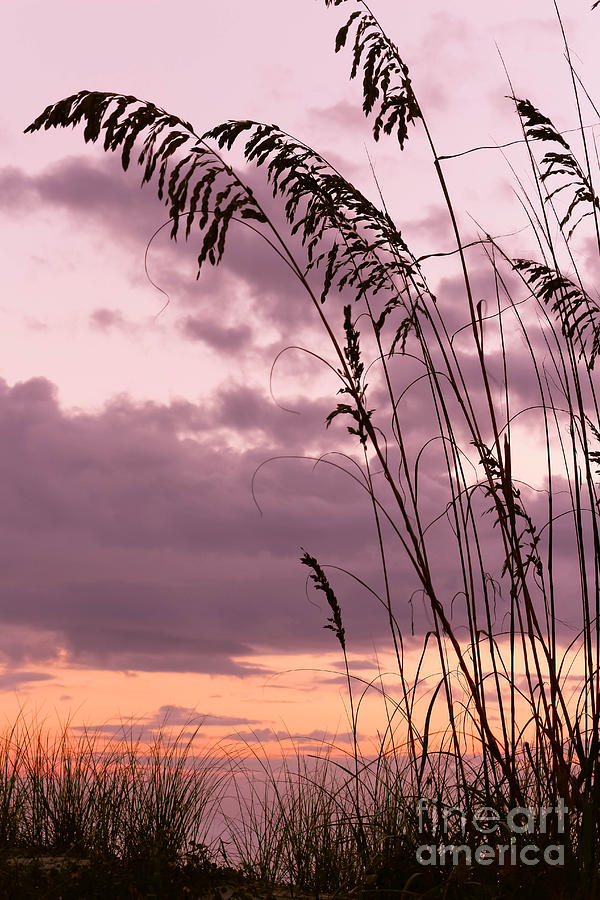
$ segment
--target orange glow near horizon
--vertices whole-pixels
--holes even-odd
[[[346,682],[338,654],[319,657],[305,655],[260,657],[262,664],[276,674],[241,678],[233,676],[183,673],[115,672],[60,666],[48,669],[51,680],[43,683],[43,703],[39,703],[36,688],[6,696],[1,731],[6,734],[21,716],[24,723],[51,735],[70,727],[75,735],[85,729],[113,740],[122,735],[140,733],[142,748],[152,742],[162,729],[167,738],[188,738],[198,727],[197,745],[209,756],[220,756],[225,752],[259,752],[264,757],[279,758],[287,752],[352,754],[352,730]],[[356,661],[365,668],[354,670],[350,659],[359,749],[362,756],[377,755],[383,743],[403,756],[407,739],[400,681],[392,654],[380,655],[370,670],[362,657]],[[413,716],[417,734],[422,734],[433,692],[440,681],[439,661],[433,649],[428,655],[417,690]],[[443,688],[438,693],[429,725],[429,748],[432,752],[449,739],[449,718]],[[568,706],[572,708],[582,679],[581,664],[574,653],[570,655],[565,693]],[[466,753],[477,753],[479,741],[472,721],[457,713],[457,729],[464,737]],[[409,689],[422,651],[416,645],[405,653],[405,668]],[[489,694],[489,723],[500,739],[501,731],[497,701]],[[516,722],[523,724],[530,714],[522,698],[516,705]],[[461,710],[460,685],[453,677],[455,710]],[[523,688],[524,669],[521,660],[516,667],[516,685]],[[507,685],[505,715],[510,710]]]

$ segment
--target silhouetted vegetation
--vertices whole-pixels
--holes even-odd
[[[251,800],[239,793],[240,817],[229,820],[227,834],[239,872],[267,883],[287,883],[313,895],[351,891],[362,897],[521,897],[536,885],[544,897],[597,897],[600,842],[600,516],[596,468],[600,460],[600,418],[593,365],[600,350],[600,309],[578,266],[575,244],[585,227],[588,246],[600,254],[597,156],[584,126],[582,108],[596,109],[573,67],[566,37],[567,72],[572,81],[581,160],[550,119],[511,89],[534,190],[520,194],[537,258],[514,257],[489,233],[465,240],[444,172],[455,162],[439,153],[401,54],[363,0],[324,0],[327,7],[347,4],[352,12],[336,37],[336,52],[349,45],[353,77],[362,76],[363,110],[372,121],[374,139],[391,138],[402,151],[415,128],[424,134],[454,240],[447,262],[461,277],[464,324],[456,328],[456,300],[433,295],[425,257],[418,259],[386,209],[367,198],[318,153],[276,126],[248,120],[226,122],[199,135],[190,124],[130,95],[82,91],[48,107],[26,130],[83,125],[85,139],[119,154],[126,170],[132,156],[168,208],[172,235],[200,233],[199,271],[222,260],[233,221],[244,224],[266,239],[304,289],[310,310],[327,334],[342,397],[326,420],[327,427],[340,417],[356,442],[356,452],[336,460],[369,499],[381,567],[380,587],[364,585],[366,596],[383,608],[396,658],[399,692],[353,679],[345,651],[353,641],[343,624],[344,601],[323,565],[306,550],[302,559],[333,613],[328,622],[344,653],[354,740],[349,759],[330,755],[315,769],[264,766],[265,787],[250,779]],[[5,778],[5,791],[30,791],[22,823],[7,816],[3,841],[41,848],[69,840],[84,848],[88,816],[77,822],[80,785],[88,766],[71,774],[65,799],[58,776],[46,783],[32,767],[23,784]],[[151,828],[135,803],[146,782],[132,766],[107,782],[109,810],[123,809],[121,835],[100,817],[97,833],[115,859],[136,858],[140,835],[174,852],[183,849],[183,818],[172,839]],[[486,863],[425,866],[416,861],[417,848],[482,844],[476,811],[488,806],[505,822],[516,807],[532,810],[529,831],[498,829],[485,837],[493,858]],[[409,562],[430,623],[416,672],[406,668],[405,587],[395,584],[390,560],[400,555]],[[534,492],[519,477],[519,459],[526,450],[516,424],[524,417],[543,436],[538,468],[546,512],[534,521]],[[356,733],[363,692],[381,691],[386,712],[378,754],[363,756]],[[221,154],[241,145],[246,164],[262,168],[269,191],[282,204],[288,229],[278,227],[257,195]],[[511,837],[515,848],[564,846],[564,864],[509,862],[500,853]],[[559,552],[570,554],[570,615],[577,623],[572,637],[561,624],[566,602],[557,595]],[[427,437],[417,446],[402,407],[417,388]],[[511,373],[511,353],[528,365],[530,396],[522,407]],[[437,486],[435,518],[421,485],[424,452]],[[490,293],[485,306],[473,284],[485,262]],[[460,807],[466,823],[454,819],[444,833],[441,811]],[[541,818],[543,808],[559,809],[562,802],[570,809],[564,831],[558,815]],[[443,577],[438,564],[440,541],[453,547]],[[446,730],[440,735],[431,725],[443,707]],[[183,816],[186,790],[168,811]]]

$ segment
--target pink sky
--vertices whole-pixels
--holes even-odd
[[[4,576],[0,594],[0,688],[8,719],[21,702],[92,724],[135,716],[152,723],[166,707],[208,715],[203,733],[214,737],[257,728],[308,734],[347,727],[339,678],[305,670],[341,666],[334,635],[322,628],[329,613],[320,595],[306,594],[300,546],[328,562],[376,579],[378,571],[367,502],[330,467],[289,460],[263,466],[255,481],[262,517],[251,498],[252,473],[268,457],[350,448],[342,427],[323,430],[336,385],[298,352],[283,356],[273,383],[277,399],[301,414],[282,412],[269,397],[269,369],[277,353],[290,343],[327,349],[310,309],[279,262],[247,234],[234,234],[222,266],[195,281],[194,246],[169,244],[166,230],[150,247],[149,275],[171,299],[157,320],[165,299],[144,277],[144,248],[166,216],[151,187],[139,190],[140,174],[83,142],[81,132],[21,133],[46,105],[83,88],[135,94],[191,121],[199,132],[232,117],[275,122],[331,159],[368,196],[378,201],[364,146],[370,152],[390,210],[416,254],[453,248],[423,137],[413,128],[404,155],[390,139],[375,145],[361,111],[360,85],[348,82],[349,55],[333,53],[334,36],[346,13],[316,0],[198,2],[23,0],[3,8],[2,84],[8,86],[0,117],[0,220],[3,254],[0,318],[1,556]],[[417,94],[443,154],[520,136],[496,45],[500,48],[519,95],[530,97],[562,130],[576,126],[558,27],[550,0],[491,3],[374,0],[373,7],[409,66]],[[512,194],[511,172],[500,154],[488,150],[446,164],[465,233],[476,232],[469,215],[496,234],[527,224]],[[356,672],[375,673],[375,647],[387,663],[385,616],[341,574],[337,581]],[[594,95],[600,13],[590,13],[590,0],[572,0],[563,14],[580,74]],[[447,296],[461,298],[454,266],[432,261],[428,274]],[[515,390],[527,401],[528,366],[514,357]],[[424,479],[425,503],[438,508],[436,473]],[[403,586],[396,613],[410,632],[411,612]],[[439,565],[452,597],[451,559],[446,559],[442,534]],[[408,410],[415,446],[423,436],[417,406]],[[398,584],[411,584],[406,562],[393,565]],[[536,478],[530,451],[522,459],[524,477]],[[376,710],[365,714],[364,732],[377,729]],[[417,633],[427,620],[415,609]],[[519,150],[509,151],[509,161],[520,164]]]

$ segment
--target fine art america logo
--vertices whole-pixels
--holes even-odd
[[[565,818],[569,811],[560,797],[556,807],[541,807],[537,812],[531,808],[515,807],[502,816],[493,807],[483,806],[475,810],[469,821],[473,829],[481,835],[481,843],[476,846],[438,843],[420,845],[416,851],[416,859],[422,866],[432,866],[463,863],[470,866],[474,862],[486,866],[496,862],[500,865],[536,865],[543,861],[549,865],[564,865],[564,844],[545,844],[543,851],[537,844],[520,842],[518,847],[516,835],[535,834],[546,835],[549,820],[554,816],[555,833],[564,834]],[[460,807],[441,807],[441,814],[434,802],[421,798],[418,804],[419,833],[423,834],[425,813],[429,833],[448,835],[448,819],[454,824],[459,817],[461,830],[464,837],[469,818]],[[497,843],[505,835],[505,843]],[[492,834],[491,843],[486,842]]]

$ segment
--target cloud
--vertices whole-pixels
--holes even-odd
[[[230,353],[238,352],[249,346],[251,342],[252,330],[248,325],[230,326],[223,326],[207,316],[188,316],[178,322],[179,330],[183,337],[191,341],[202,341],[211,347],[220,351],[224,350]]]
[[[18,691],[34,683],[51,680],[52,676],[44,672],[40,672],[21,670],[8,672],[0,673],[0,692],[9,692]]]
[[[36,665],[64,648],[71,664],[123,670],[267,674],[259,659],[264,651],[310,652],[332,647],[333,636],[322,629],[329,614],[323,598],[305,586],[307,572],[297,564],[303,546],[324,564],[351,568],[351,574],[328,569],[341,602],[348,641],[356,652],[367,652],[373,640],[385,638],[384,584],[369,495],[345,471],[355,473],[352,461],[330,455],[321,461],[284,458],[336,449],[357,451],[340,416],[325,434],[323,424],[336,401],[303,396],[304,382],[298,379],[293,407],[300,415],[286,414],[262,393],[232,377],[214,394],[197,400],[134,404],[126,396],[113,400],[101,413],[68,415],[59,407],[54,387],[42,377],[0,389],[0,438],[3,448],[0,495],[4,517],[0,553],[7,575],[0,589],[0,617],[5,626],[30,629],[37,639],[17,654],[0,634],[0,652],[15,662]],[[155,275],[186,309],[175,325],[181,335],[235,357],[249,343],[255,352],[271,353],[271,340],[303,330],[313,337],[306,300],[283,263],[273,264],[271,250],[241,229],[218,281],[209,270],[196,286],[160,247]],[[447,515],[448,487],[442,440],[430,389],[419,360],[397,356],[388,363],[394,382],[404,391],[397,409],[408,459],[418,462],[420,514],[431,546],[431,566],[444,604],[458,606],[462,577]],[[98,164],[70,159],[35,177],[4,169],[0,181],[17,209],[30,212],[39,202],[103,225],[109,232],[140,242],[149,222],[143,213],[148,196],[131,180],[123,180],[113,158]],[[458,276],[447,275],[435,285],[438,302],[462,362],[472,408],[486,422],[484,387],[470,340],[465,289]],[[405,635],[422,635],[432,619],[418,592],[420,586],[389,525],[383,522],[395,614]],[[531,361],[514,335],[508,370],[514,411],[537,401]],[[389,453],[397,455],[389,422],[389,404],[375,365],[369,373],[373,401],[387,434]],[[493,310],[494,281],[485,265],[473,266],[473,296]],[[108,332],[131,327],[120,311],[101,307],[92,312],[91,326]],[[556,587],[568,585],[567,560],[572,549],[565,529],[555,551],[564,567],[555,571]],[[490,384],[501,394],[503,376],[500,353],[492,347],[488,353]],[[458,423],[453,439],[472,454],[461,412],[449,389],[447,397]],[[490,571],[500,563],[492,534],[481,546]],[[527,495],[530,509],[542,524],[547,513],[543,496]],[[419,226],[424,234],[435,232],[436,216],[426,209]],[[533,349],[541,360],[547,352],[539,335]],[[365,591],[352,574],[374,588],[380,599]],[[78,190],[88,191],[86,205],[80,201]],[[376,470],[374,476],[385,495],[386,488]],[[419,351],[413,334],[408,349]]]
[[[152,715],[119,722],[107,722],[94,725],[72,726],[71,731],[93,733],[116,739],[131,737],[144,742],[152,742],[160,735],[172,733],[179,740],[189,740],[196,737],[203,737],[205,733],[199,731],[199,727],[229,727],[239,725],[253,725],[258,720],[232,716],[224,716],[199,712],[193,708],[168,704],[162,706]],[[179,729],[173,733],[173,729]]]
[[[127,321],[120,310],[104,308],[97,308],[90,316],[90,324],[92,328],[98,331],[106,333],[113,330],[129,332],[136,330],[136,325]]]
[[[173,704],[167,704],[160,707],[152,717],[148,719],[148,726],[158,728],[169,726],[182,725],[186,726],[193,725],[230,727],[240,725],[252,725],[258,720],[243,717],[229,716],[224,716],[212,713],[200,712],[196,708],[178,706]]]
[[[197,259],[201,246],[201,234],[194,228],[187,243],[183,237],[175,243],[169,239],[169,228],[157,229],[169,220],[168,211],[157,197],[155,183],[140,188],[140,171],[123,172],[117,157],[108,154],[97,159],[85,156],[69,157],[33,174],[13,166],[0,168],[0,211],[8,215],[37,216],[41,213],[61,213],[80,229],[101,235],[114,249],[127,251],[126,279],[137,285],[141,278],[139,265],[130,267],[132,250],[140,264],[145,258],[150,279],[176,308],[183,307],[187,314],[177,319],[176,330],[183,339],[204,342],[213,349],[225,354],[237,354],[243,346],[249,352],[267,331],[274,337],[288,343],[292,334],[299,336],[304,328],[314,329],[316,321],[310,299],[289,267],[260,236],[238,221],[232,222],[224,260],[217,270],[207,264],[197,282]],[[239,173],[256,191],[266,209],[286,235],[290,230],[284,220],[281,201],[273,198],[260,173],[252,167]],[[111,329],[132,330],[117,310],[100,309],[93,312],[90,322],[93,328],[107,331]],[[292,250],[300,250],[298,238],[287,241]]]
[[[319,749],[328,748],[332,745],[353,743],[354,737],[352,732],[334,734],[321,730],[314,730],[307,734],[297,733],[281,730],[276,732],[270,728],[259,728],[251,731],[235,732],[226,735],[225,740],[235,740],[247,743],[258,743],[262,744],[275,741],[279,743],[289,741],[299,744],[314,743],[319,746]],[[365,736],[357,733],[356,738],[361,741]]]
[[[120,670],[191,671],[244,675],[268,673],[259,660],[265,649],[298,651],[330,646],[329,635],[323,634],[324,612],[306,602],[304,573],[298,563],[301,545],[319,546],[336,557],[343,545],[356,557],[371,557],[368,532],[361,523],[369,506],[358,490],[349,493],[342,473],[323,464],[313,471],[313,463],[283,461],[261,468],[254,485],[265,513],[261,518],[251,495],[252,476],[259,465],[302,431],[302,416],[292,417],[246,388],[229,388],[219,403],[134,404],[120,397],[99,413],[66,414],[59,407],[53,385],[39,377],[12,387],[0,383],[0,437],[3,447],[0,493],[4,512],[0,553],[5,575],[0,591],[0,616],[4,629],[28,629],[39,638],[29,641],[27,659],[49,662],[63,649],[72,665]],[[219,436],[221,427],[236,428],[239,435],[253,426],[262,437],[254,450],[232,449]],[[0,636],[0,651],[15,662],[23,660],[27,640],[20,651]],[[360,612],[359,595],[353,591],[347,605],[350,620]],[[302,408],[314,414],[307,400]]]
[[[371,129],[360,108],[357,104],[344,99],[326,107],[313,107],[308,111],[309,117],[319,123],[321,127],[327,129],[331,128],[339,135],[340,128],[348,132],[355,137],[357,131],[368,134]]]
[[[43,377],[12,385],[0,382],[0,439],[3,449],[0,473],[0,557],[5,575],[0,590],[0,618],[5,628],[30,629],[32,638],[16,644],[0,635],[0,654],[14,665],[38,667],[64,649],[71,664],[107,669],[267,675],[260,659],[265,652],[314,652],[335,647],[335,637],[324,630],[329,612],[324,598],[315,592],[298,560],[304,548],[327,567],[340,602],[349,645],[355,653],[368,653],[374,641],[387,639],[385,588],[371,502],[352,460],[325,450],[357,451],[340,416],[326,432],[323,426],[333,401],[299,395],[293,404],[299,415],[289,415],[252,386],[231,380],[213,395],[192,401],[134,403],[124,396],[113,399],[100,413],[67,413],[59,407],[55,387]],[[434,403],[420,363],[408,356],[391,359],[388,367],[395,384],[406,387],[397,407],[405,451],[418,465],[419,510],[429,549],[429,564],[442,602],[463,622],[461,565],[447,512],[448,482]],[[384,517],[379,523],[386,548],[392,607],[405,637],[422,635],[431,625],[431,611],[421,598],[420,584],[398,542],[392,526]],[[537,403],[531,357],[522,352],[520,333],[507,331],[509,367],[512,412]],[[565,515],[556,528],[554,584],[561,611],[570,622],[568,556],[576,550]],[[481,491],[473,495],[470,506],[483,525],[481,548],[484,570],[500,573],[504,557],[487,513],[490,503]],[[451,330],[458,331],[466,320],[464,290],[458,277],[439,282],[438,301]],[[464,351],[461,358],[470,401],[481,423],[486,421],[484,386],[475,354]],[[523,500],[540,528],[549,514],[545,494],[523,488]],[[473,457],[471,438],[449,388],[447,396],[456,422],[454,440]],[[527,427],[520,433],[513,424],[514,453],[539,436],[534,414],[526,413]],[[502,358],[493,346],[488,353],[490,384],[502,399]],[[381,423],[389,416],[389,399],[371,370],[372,399]],[[474,297],[490,297],[493,282],[483,269],[474,271]],[[457,353],[469,346],[468,328],[453,338]],[[372,471],[383,501],[394,503],[376,469]],[[468,479],[481,477],[476,456],[471,467],[462,457]],[[500,623],[508,608],[505,590],[496,611]],[[545,347],[539,334],[532,347],[542,361]],[[556,495],[554,513],[569,512],[565,501]],[[398,458],[388,420],[388,453]]]
[[[114,232],[118,230],[122,237],[146,242],[157,226],[168,217],[150,189],[140,190],[139,181],[123,172],[118,159],[110,154],[98,160],[84,156],[69,157],[49,166],[38,173],[30,174],[15,166],[0,168],[0,211],[12,214],[38,214],[43,210],[57,209],[71,214],[79,223],[100,225]]]

